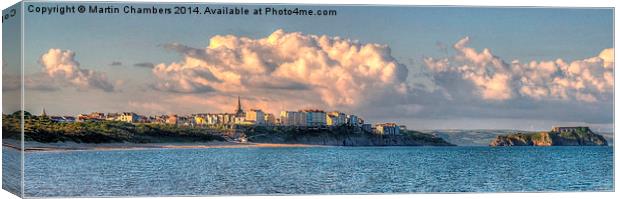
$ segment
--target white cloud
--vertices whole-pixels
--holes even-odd
[[[515,60],[509,63],[494,55],[487,47],[480,52],[468,46],[469,36],[458,41],[453,47],[457,54],[450,58],[425,58],[425,65],[432,71],[434,78],[441,78],[441,74],[455,74],[474,86],[474,93],[479,95],[482,99],[499,101],[521,97],[525,97],[537,100],[574,100],[586,102],[595,102],[608,97],[613,91],[613,70],[614,66],[613,49],[604,49],[598,56],[569,62],[559,59],[552,61],[532,61],[525,63]]]
[[[154,87],[160,90],[191,93],[204,92],[216,92],[241,94],[258,98],[269,98],[274,95],[295,93],[298,97],[309,97],[308,102],[315,103],[317,98],[320,103],[331,107],[336,106],[356,107],[372,98],[386,94],[403,94],[407,92],[406,80],[408,69],[394,59],[388,46],[370,43],[365,44],[347,39],[322,35],[314,35],[278,30],[267,37],[255,39],[230,35],[212,37],[208,47],[201,49],[192,48],[178,44],[169,44],[164,47],[178,51],[184,55],[183,60],[169,64],[157,64],[152,70],[158,81]]]
[[[114,85],[107,81],[107,76],[103,73],[92,70],[80,68],[80,63],[75,60],[75,53],[69,50],[53,49],[49,49],[46,53],[42,55],[39,61],[43,68],[43,72],[55,80],[75,86],[81,89],[96,88],[108,92],[114,91]]]

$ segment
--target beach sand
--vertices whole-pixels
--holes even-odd
[[[55,143],[45,143],[26,141],[24,144],[26,152],[49,151],[63,151],[86,150],[129,150],[152,149],[158,148],[173,149],[194,149],[217,148],[264,148],[287,147],[317,147],[322,145],[294,144],[266,143],[248,143],[226,142],[219,141],[205,142],[177,143],[102,143],[98,144],[90,143],[61,142]],[[21,146],[18,140],[3,140],[3,146],[19,150],[21,150]]]

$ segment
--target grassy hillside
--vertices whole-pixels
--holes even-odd
[[[552,132],[554,131],[546,132],[524,133],[516,133],[498,136],[490,142],[489,146],[607,146],[608,144],[605,138],[601,135],[594,133],[587,127],[583,127],[576,130],[577,131],[563,132]]]
[[[26,141],[34,141],[46,143],[53,142],[62,142],[71,141],[79,143],[106,143],[119,142],[142,143],[171,142],[184,142],[224,140],[216,131],[209,129],[185,127],[157,124],[132,124],[124,122],[112,121],[83,122],[75,123],[62,123],[54,122],[45,117],[33,116],[29,114],[25,114],[24,135]],[[19,122],[19,114],[12,114],[10,115],[3,115],[3,138],[20,139]]]

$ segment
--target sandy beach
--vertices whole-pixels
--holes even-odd
[[[264,148],[287,147],[318,147],[322,145],[295,144],[265,143],[247,143],[225,142],[218,141],[208,142],[176,143],[102,143],[98,144],[90,143],[61,142],[57,143],[45,143],[26,141],[24,144],[26,152],[62,151],[89,150],[134,150],[159,148],[172,149],[195,149],[218,148]],[[5,147],[12,148],[18,150],[22,149],[21,148],[19,141],[13,140],[4,140],[3,145]]]

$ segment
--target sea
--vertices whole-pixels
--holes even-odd
[[[106,150],[25,152],[25,197],[82,197],[113,196],[165,196],[254,195],[311,194],[379,194],[402,193],[527,192],[614,191],[613,147],[277,147],[273,148],[230,148],[174,149]],[[3,146],[3,159],[18,156],[18,151]]]

